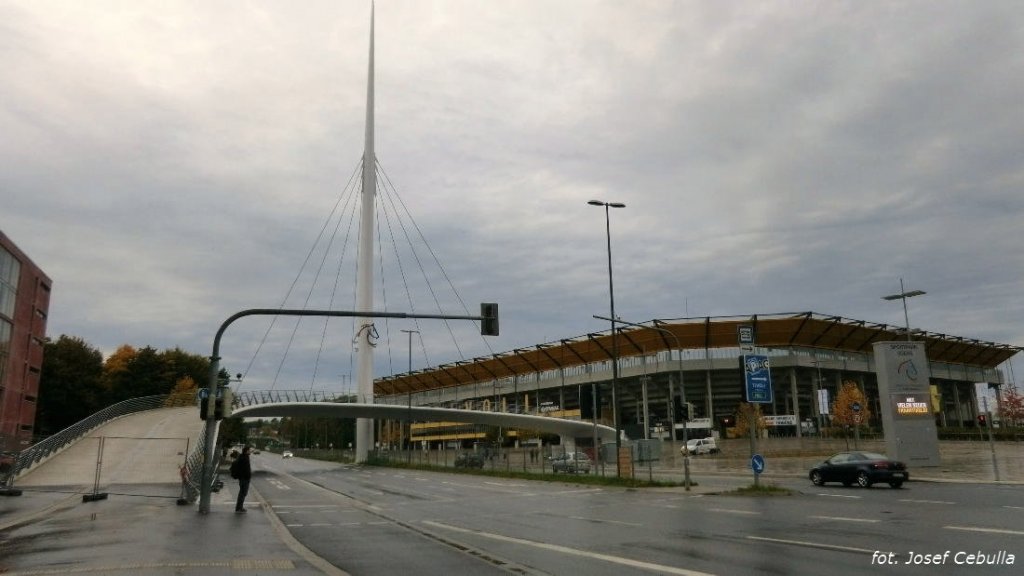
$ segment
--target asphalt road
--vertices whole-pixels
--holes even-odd
[[[586,574],[591,575],[656,574],[819,574],[832,570],[842,574],[1017,574],[1024,563],[1024,486],[911,482],[902,489],[817,487],[797,477],[777,483],[799,491],[791,496],[752,497],[723,494],[688,494],[678,489],[631,490],[587,487],[564,482],[534,482],[467,475],[339,465],[266,454],[256,457],[254,486],[296,539],[328,561],[355,576],[410,571],[416,574]]]

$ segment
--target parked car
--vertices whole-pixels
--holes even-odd
[[[719,452],[719,450],[715,437],[706,437],[708,438],[696,439],[691,439],[687,441],[686,445],[680,448],[680,451],[684,454],[688,454],[687,453],[696,455],[703,454],[714,454]]]
[[[293,453],[290,451],[287,450],[282,452],[282,458],[291,458],[293,457]]]
[[[591,461],[588,455],[582,452],[574,452],[554,456],[550,458],[552,471],[556,473],[560,472],[573,473],[589,473],[591,469]]]
[[[484,459],[480,455],[473,452],[464,452],[457,455],[454,462],[454,466],[458,468],[483,468],[484,464]]]
[[[886,482],[893,488],[900,488],[905,481],[909,480],[909,473],[904,463],[890,459],[884,455],[870,452],[851,451],[835,453],[824,461],[811,468],[809,477],[813,484],[820,486],[828,482],[839,482],[848,487],[855,483],[864,488],[869,488],[875,483]]]

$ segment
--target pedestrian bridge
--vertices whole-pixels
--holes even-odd
[[[596,434],[601,443],[616,441],[614,428],[604,425],[595,425],[590,422],[538,415],[476,410],[389,404],[375,404],[354,402],[355,397],[351,395],[334,395],[322,392],[300,391],[248,391],[239,393],[234,397],[232,415],[242,417],[298,417],[365,418],[381,420],[446,422],[476,424],[488,426],[526,429],[555,434],[563,437],[590,438]]]

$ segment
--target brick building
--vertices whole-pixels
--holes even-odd
[[[40,383],[51,280],[0,230],[0,451],[19,451],[32,443]]]

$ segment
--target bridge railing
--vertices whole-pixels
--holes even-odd
[[[270,390],[266,391],[251,391],[239,392],[234,395],[233,407],[242,407],[276,403],[297,402],[357,402],[357,396],[352,394],[345,394],[323,391],[301,390]]]
[[[154,395],[126,400],[112,405],[19,452],[5,479],[0,478],[0,484],[10,485],[18,474],[41,462],[55,453],[60,451],[91,431],[109,421],[128,414],[157,408],[180,405],[178,399],[162,395]]]

